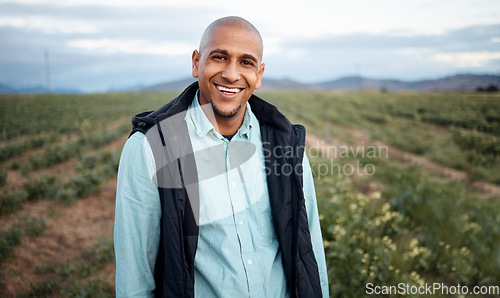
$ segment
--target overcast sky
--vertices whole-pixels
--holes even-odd
[[[53,88],[75,88],[90,92],[139,85],[147,85],[189,77],[191,73],[191,53],[196,48],[204,29],[215,19],[229,15],[238,15],[252,22],[260,31],[264,40],[265,77],[273,78],[288,78],[304,82],[322,82],[348,75],[360,75],[373,78],[395,78],[405,80],[434,78],[461,73],[500,74],[500,4],[498,0],[385,0],[273,1],[269,0],[243,1],[213,1],[190,0],[186,1],[128,0],[113,1],[99,0],[24,0],[8,1],[0,0],[0,83],[18,86],[46,86],[45,55],[47,51],[50,64],[51,84]]]

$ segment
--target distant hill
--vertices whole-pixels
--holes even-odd
[[[32,87],[16,88],[8,85],[2,84],[0,84],[0,94],[21,94],[25,93],[30,94],[37,94],[46,93],[46,89],[38,86]]]
[[[288,79],[277,79],[263,78],[261,91],[280,90],[343,90],[347,91],[362,90],[374,90],[401,91],[455,91],[459,92],[470,91],[475,91],[479,86],[484,87],[491,85],[499,85],[500,80],[500,76],[492,75],[482,75],[461,74],[433,80],[404,81],[393,79],[373,79],[357,76],[345,77],[330,81],[313,84],[303,83]],[[154,85],[143,89],[140,91],[177,91],[182,90],[196,80],[191,78]]]
[[[47,89],[44,87],[39,86],[27,87],[22,87],[18,88],[4,84],[0,83],[0,94],[43,94],[47,93]],[[83,93],[80,90],[76,89],[71,89],[57,88],[52,90],[51,89],[51,93],[58,94],[79,94]]]
[[[262,86],[260,90],[282,90],[286,89],[303,90],[313,89],[315,87],[313,85],[301,83],[288,79],[273,79],[263,78],[262,82]],[[169,82],[157,84],[141,89],[141,91],[153,92],[170,91],[180,91],[186,88],[190,84],[197,80],[193,78],[186,78],[179,80]]]
[[[289,79],[276,79],[263,77],[261,89],[263,91],[282,90],[342,90],[346,91],[363,90],[412,91],[445,91],[466,92],[475,91],[479,87],[487,88],[488,86],[493,85],[500,87],[500,76],[496,75],[485,75],[460,74],[432,80],[405,81],[394,79],[374,79],[358,76],[344,77],[334,80],[311,84],[303,83]],[[157,84],[148,87],[138,86],[130,86],[126,88],[110,89],[107,92],[119,92],[142,91],[150,92],[173,91],[181,91],[197,79],[191,77],[174,81]],[[0,83],[0,94],[42,94],[46,93],[46,88],[39,86],[19,88]],[[81,94],[81,90],[60,88],[51,90],[51,93],[60,94]]]
[[[191,77],[192,78],[187,78],[170,82],[163,83],[157,84],[141,89],[141,91],[153,92],[168,91],[180,91],[186,88],[187,86],[196,81],[196,79]]]
[[[480,75],[461,74],[433,80],[408,81],[392,80],[379,80],[360,77],[345,77],[337,80],[325,82],[318,84],[319,88],[323,90],[330,90],[334,89],[341,90],[378,90],[385,89],[389,91],[475,91],[479,86],[484,87],[491,85],[498,85],[500,81],[500,76],[490,75]]]
[[[265,78],[265,76],[262,80],[261,89],[259,89],[263,91],[272,90],[281,90],[285,89],[294,90],[307,90],[316,89],[315,85],[302,83],[289,79],[273,79]]]
[[[0,94],[9,94],[16,93],[16,90],[12,88],[9,86],[2,84],[0,84]]]

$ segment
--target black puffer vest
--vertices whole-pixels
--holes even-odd
[[[199,195],[196,172],[196,166],[184,116],[198,89],[198,83],[193,83],[175,99],[155,111],[138,114],[132,118],[133,128],[132,134],[139,131],[145,134],[152,148],[157,168],[157,177],[162,210],[159,250],[155,268],[156,297],[194,297],[194,262],[198,240],[199,229],[197,222],[199,211]],[[305,139],[305,128],[300,125],[293,125],[272,105],[253,95],[249,100],[252,111],[259,121],[264,152],[274,153],[265,155],[265,164],[267,171],[267,181],[274,227],[282,254],[282,262],[287,280],[287,285],[292,297],[321,297],[321,289],[317,263],[312,248],[303,191],[302,167]],[[286,174],[279,169],[287,169]]]

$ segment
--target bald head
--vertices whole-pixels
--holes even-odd
[[[245,30],[255,35],[258,44],[256,45],[259,50],[260,58],[262,58],[263,50],[263,44],[261,36],[259,32],[251,23],[244,19],[240,17],[234,16],[228,16],[217,20],[210,24],[204,32],[201,39],[199,47],[199,52],[202,53],[206,47],[211,41],[214,35],[219,27],[231,27]]]

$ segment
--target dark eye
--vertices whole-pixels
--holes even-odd
[[[224,56],[216,55],[217,56],[213,56],[212,59],[220,61],[224,61],[225,59],[225,57]]]
[[[254,64],[252,61],[248,60],[243,60],[242,63],[247,66],[253,66]]]

